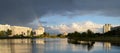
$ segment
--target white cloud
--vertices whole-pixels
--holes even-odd
[[[82,23],[78,22],[73,23],[66,25],[68,24],[62,24],[55,26],[49,26],[45,27],[46,31],[47,32],[55,34],[54,33],[56,34],[57,33],[62,33],[67,32],[68,33],[76,31],[80,32],[84,32],[88,30],[89,29],[93,31],[94,32],[102,32],[102,30],[103,24],[97,24],[90,21],[85,21],[87,22],[80,22]]]

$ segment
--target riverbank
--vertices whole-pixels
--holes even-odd
[[[31,39],[36,38],[38,37],[0,37],[0,39]]]
[[[80,37],[82,38],[78,37],[73,37],[71,38],[67,38],[69,39],[77,41],[93,41],[106,42],[120,42],[120,37]]]
[[[36,37],[31,37],[27,36],[29,37],[0,37],[0,39],[29,39],[42,38],[67,38],[65,37],[60,37],[54,36],[44,37],[34,36]]]

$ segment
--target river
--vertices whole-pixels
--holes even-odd
[[[55,39],[51,38],[48,38],[44,39],[0,39],[0,53],[120,53],[120,46],[116,44],[112,44],[108,42],[93,42],[95,43],[91,45],[87,44],[78,44],[68,43],[67,38],[53,38]]]

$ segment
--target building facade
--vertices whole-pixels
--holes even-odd
[[[0,23],[0,31],[7,31],[9,28],[11,31],[11,26],[7,24],[5,25],[1,25]]]
[[[105,24],[103,27],[103,32],[105,33],[111,30],[111,24]]]
[[[44,28],[40,26],[38,29],[34,30],[35,34],[35,36],[40,35],[42,35],[44,32]]]
[[[25,36],[30,35],[30,34],[32,30],[32,28],[27,27],[15,26],[11,26],[12,33],[12,37],[14,35],[21,35],[21,34]]]
[[[0,23],[0,31],[7,31],[8,29],[12,31],[12,35],[9,36],[20,35],[26,36],[31,35],[31,31],[35,32],[35,36],[40,35],[44,33],[44,29],[41,25],[38,29],[34,30],[32,30],[32,28],[20,26],[12,26],[5,24],[7,25],[1,25]]]

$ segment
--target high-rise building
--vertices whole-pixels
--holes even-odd
[[[111,30],[111,24],[105,24],[103,27],[103,32],[105,33]]]

